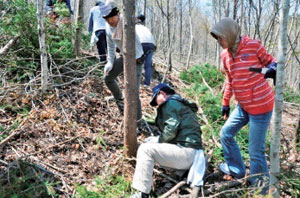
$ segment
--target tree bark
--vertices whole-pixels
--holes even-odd
[[[234,0],[233,13],[233,18],[235,21],[237,16],[237,12],[238,2],[240,0]]]
[[[43,91],[46,91],[48,88],[48,81],[49,77],[48,73],[47,54],[46,49],[45,38],[44,21],[45,5],[45,1],[43,0],[38,0],[37,3],[37,12],[38,26],[39,44],[40,48],[41,68],[41,87]]]
[[[244,32],[243,29],[243,27],[244,23],[243,25],[244,13],[244,2],[245,1],[241,0],[241,4],[240,15],[240,26],[242,36]]]
[[[188,1],[189,7],[189,16],[190,32],[190,43],[188,56],[187,58],[186,69],[190,68],[189,67],[190,58],[192,50],[193,44],[193,31],[192,16],[192,11],[191,0]]]
[[[137,81],[136,70],[135,47],[135,23],[133,19],[135,18],[135,0],[122,0],[123,4],[124,17],[123,26],[123,44],[124,66],[124,71],[125,93],[125,98],[124,121],[124,143],[126,156],[131,157],[136,155],[137,145],[136,129],[137,107],[136,109],[137,103]]]
[[[79,23],[82,23],[83,25],[83,15],[84,9],[83,11],[84,0],[76,0],[75,3],[75,15],[74,17],[76,30],[75,31],[74,46],[74,50],[76,57],[78,57],[80,53],[80,40],[81,42],[82,29]]]
[[[281,128],[282,116],[283,96],[284,74],[284,67],[286,59],[287,39],[287,28],[289,8],[289,0],[282,0],[282,9],[280,15],[280,35],[278,43],[279,56],[277,68],[276,90],[275,93],[275,106],[273,119],[272,126],[271,140],[270,157],[270,164],[271,162],[270,169],[271,175],[270,185],[276,189],[278,189],[279,185],[276,177],[280,172],[280,138]],[[272,197],[279,197],[279,192],[276,190]]]
[[[295,142],[296,148],[300,148],[300,105],[299,103],[299,108],[298,121],[296,129],[295,138]],[[300,94],[300,80],[299,82],[299,96]]]
[[[184,0],[180,0],[180,15],[179,13],[180,17],[180,25],[179,40],[179,46],[180,60],[182,59],[182,46],[183,48],[182,43],[182,35],[183,27],[182,29],[183,25],[182,23],[183,21],[183,17],[182,19],[183,15],[183,3],[182,1]]]
[[[227,5],[226,6],[225,13],[225,17],[229,17],[230,11],[230,0],[226,0]]]

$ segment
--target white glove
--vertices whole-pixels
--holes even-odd
[[[112,70],[113,66],[110,62],[108,62],[105,64],[104,73],[106,75]]]
[[[147,138],[143,141],[146,143],[158,143],[159,139],[159,136],[151,136]]]

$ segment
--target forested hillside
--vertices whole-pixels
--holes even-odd
[[[131,185],[136,163],[136,156],[128,154],[132,148],[128,148],[128,132],[133,135],[137,147],[142,144],[147,137],[159,134],[159,130],[155,124],[156,108],[148,105],[152,98],[152,88],[160,82],[168,83],[179,95],[196,103],[198,107],[197,115],[202,131],[202,140],[207,164],[203,185],[200,189],[199,194],[195,195],[195,189],[186,184],[187,172],[180,171],[155,165],[150,197],[291,197],[296,198],[300,196],[300,74],[299,47],[300,1],[276,0],[235,1],[223,0],[202,1],[194,0],[155,0],[115,1],[126,19],[125,3],[135,3],[135,15],[144,14],[146,18],[145,25],[152,31],[157,49],[153,57],[151,86],[141,86],[139,91],[143,117],[146,124],[139,133],[128,126],[130,112],[137,104],[127,104],[125,99],[125,113],[121,114],[105,82],[104,62],[99,62],[96,47],[90,47],[91,34],[87,32],[89,9],[95,5],[95,0],[71,0],[72,15],[64,3],[57,3],[54,15],[47,14],[45,8],[46,0],[1,0],[0,5],[0,194],[0,198],[31,198],[35,197],[88,198],[111,198],[128,197],[135,192]],[[220,172],[219,164],[225,162],[220,137],[220,131],[225,122],[222,116],[222,101],[226,79],[221,58],[221,48],[210,33],[215,24],[225,17],[229,17],[238,22],[242,34],[260,40],[265,47],[279,62],[281,70],[277,70],[277,85],[275,86],[272,79],[267,79],[273,91],[283,95],[275,95],[275,106],[280,110],[274,110],[273,115],[266,139],[266,150],[268,167],[274,166],[271,154],[274,143],[274,134],[278,129],[280,136],[279,153],[279,172],[273,175],[277,182],[271,186],[268,195],[260,195],[260,188],[251,186],[249,182],[250,172],[249,145],[249,124],[242,128],[236,137],[246,166],[246,176],[240,180]],[[282,43],[281,14],[283,2],[290,2],[287,18],[286,46],[285,59],[281,56]],[[118,77],[117,80],[126,98],[127,85],[132,74],[126,72]],[[230,105],[232,111],[238,103],[232,99]],[[132,54],[124,53],[126,64]]]

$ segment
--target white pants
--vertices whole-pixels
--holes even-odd
[[[164,143],[144,143],[140,145],[137,154],[137,161],[133,180],[132,185],[133,188],[142,192],[149,194],[151,189],[154,164],[155,162],[162,166],[182,170],[188,170],[191,166],[193,162],[196,153],[196,149],[191,148],[187,148],[179,145]]]

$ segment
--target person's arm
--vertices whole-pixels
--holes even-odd
[[[159,143],[166,143],[170,142],[175,138],[176,138],[178,132],[178,128],[180,124],[180,119],[179,110],[173,106],[166,104],[167,106],[162,110],[165,112],[163,112],[164,126],[162,133],[159,137]]]
[[[225,87],[223,96],[222,105],[225,106],[230,106],[230,100],[233,94],[232,87],[232,79],[229,71],[228,70],[227,66],[226,65],[226,59],[222,57],[222,60],[226,76],[225,85]]]
[[[262,65],[265,66],[265,67],[274,62],[276,62],[276,60],[271,54],[267,53],[266,49],[262,46],[260,42],[257,45],[257,56],[259,59]]]
[[[93,31],[93,13],[91,10],[89,18],[89,22],[88,29],[89,33],[92,33]]]
[[[106,34],[107,46],[107,50],[108,54],[107,59],[110,64],[113,65],[116,54],[115,49],[116,51],[116,47],[114,41],[113,41],[109,30],[108,28],[110,27],[106,27]]]
[[[257,57],[258,57],[260,61],[263,66],[268,68],[265,74],[264,73],[264,78],[272,78],[273,80],[274,85],[276,85],[276,76],[277,64],[276,60],[271,54],[267,53],[267,52],[263,46],[262,46],[260,42],[259,42],[257,47],[258,47],[257,53]]]

